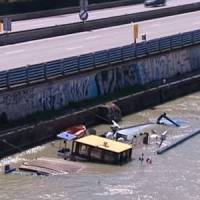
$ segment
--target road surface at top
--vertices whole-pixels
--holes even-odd
[[[0,47],[0,53],[1,57],[0,64],[0,71],[16,68],[28,65],[36,64],[58,59],[75,56],[88,53],[122,46],[130,44],[133,42],[133,35],[132,31],[133,23],[124,25],[112,27],[86,32],[50,38],[11,45],[4,46]],[[195,30],[200,28],[200,11],[190,13],[173,16],[157,19],[140,22],[139,21],[140,39],[142,34],[147,34],[147,40],[153,39],[184,32]]]
[[[104,18],[108,18],[113,16],[117,16],[135,13],[143,12],[152,10],[159,9],[166,7],[173,7],[179,5],[194,3],[196,3],[200,1],[198,0],[168,0],[165,7],[150,7],[146,8],[143,4],[128,6],[111,8],[107,9],[91,11],[89,13],[89,19],[87,20],[92,20]],[[29,30],[34,29],[59,25],[75,23],[80,21],[78,13],[73,14],[59,15],[55,16],[28,20],[17,21],[12,23],[12,30],[13,32],[17,32],[25,30]]]

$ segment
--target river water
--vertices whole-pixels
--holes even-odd
[[[196,200],[200,199],[200,153],[199,149],[200,143],[200,135],[198,135],[161,155],[157,155],[155,151],[158,147],[155,143],[151,142],[151,144],[145,147],[137,148],[133,153],[133,161],[127,164],[120,166],[87,163],[87,169],[77,174],[42,177],[23,173],[17,173],[6,175],[0,174],[0,200],[20,200],[24,199],[29,200],[80,200],[87,199],[102,200],[107,199],[122,200],[166,200],[171,199],[192,200]],[[157,117],[164,112],[173,119],[177,119],[181,123],[181,127],[169,126],[165,126],[157,125],[157,131],[161,131],[168,130],[167,141],[175,140],[185,135],[200,129],[200,93],[194,93],[194,94],[151,108],[123,118],[121,125],[134,124],[146,122],[155,122]],[[53,146],[51,143],[34,148],[22,153],[14,155],[5,159],[1,160],[1,166],[7,162],[17,162],[25,160],[29,160],[41,156],[56,156],[56,142]],[[141,163],[137,158],[144,152],[144,158],[151,157],[152,165],[145,162]],[[94,128],[100,133],[108,129],[109,125],[100,125]]]

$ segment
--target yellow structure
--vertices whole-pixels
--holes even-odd
[[[99,148],[110,151],[117,153],[119,153],[127,150],[133,147],[130,146],[130,145],[123,143],[112,140],[105,138],[94,135],[89,135],[91,136],[88,136],[81,138],[75,141],[77,142]]]
[[[131,158],[132,150],[132,146],[130,145],[119,142],[105,138],[94,135],[89,135],[91,136],[86,136],[77,140],[73,141],[72,150],[72,155],[84,158],[87,160],[94,161],[110,163],[121,163],[119,164],[129,161]]]
[[[3,32],[4,31],[3,26],[3,21],[0,21],[0,32]]]
[[[138,24],[134,24],[133,27],[133,36],[135,44],[136,42],[137,37],[138,39],[139,33],[139,25]]]

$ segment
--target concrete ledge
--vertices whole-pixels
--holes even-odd
[[[28,30],[19,32],[15,32],[2,34],[0,36],[0,44],[1,46],[11,44],[33,40],[58,36],[75,33],[83,31],[95,30],[96,29],[125,24],[144,20],[168,16],[178,14],[189,12],[196,11],[200,9],[200,2],[199,2],[194,4],[194,3],[190,4],[175,6],[177,7],[162,8],[162,9],[143,12],[125,15],[121,16],[117,16],[113,17],[87,21],[84,25],[82,22],[79,22],[70,24],[60,25],[49,27],[42,28],[38,29]]]

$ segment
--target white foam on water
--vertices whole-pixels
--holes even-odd
[[[37,153],[43,150],[44,150],[45,146],[45,145],[41,146],[38,146],[27,150],[22,152],[23,153],[18,153],[11,156],[6,157],[0,160],[0,167],[3,167],[5,164],[16,163],[23,161],[23,162],[28,160],[29,159],[25,157],[28,155],[29,155]]]
[[[49,193],[43,194],[38,196],[39,199],[48,200],[58,200],[63,199],[67,200],[71,199],[68,197],[67,198],[68,194],[67,192],[61,192],[59,193]]]
[[[135,187],[134,185],[106,185],[104,189],[105,189],[105,192],[97,193],[94,195],[101,196],[111,196],[119,194],[122,195],[132,195],[134,193]]]

